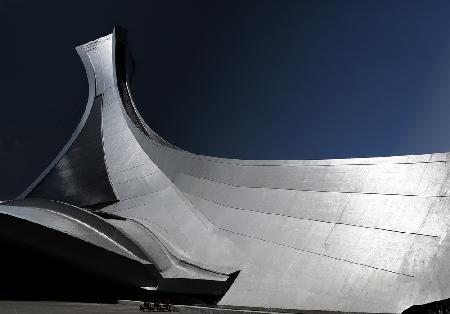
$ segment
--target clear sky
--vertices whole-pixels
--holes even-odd
[[[450,1],[320,1],[54,1],[0,1],[2,45],[0,51],[1,72],[0,129],[0,199],[13,197],[23,190],[53,159],[71,135],[83,112],[88,93],[86,75],[73,47],[109,33],[116,24],[129,29],[129,45],[138,64],[132,88],[138,108],[149,125],[163,137],[177,146],[199,154],[246,159],[316,159],[415,154],[450,151]]]

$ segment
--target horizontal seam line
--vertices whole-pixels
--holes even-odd
[[[122,172],[133,169],[149,164],[152,164],[152,162],[148,162],[144,163],[134,166],[127,168],[122,169],[116,172]]]
[[[390,162],[382,163],[353,163],[335,164],[331,164],[309,165],[288,165],[266,164],[258,164],[254,165],[244,164],[232,164],[235,165],[247,167],[324,167],[347,166],[366,166],[389,165],[407,165],[420,164],[443,163],[447,163],[447,161],[442,161],[438,160],[440,161],[432,161],[410,162],[398,162],[388,163]]]
[[[227,205],[214,201],[208,199],[201,196],[192,194],[188,192],[185,192],[200,198],[208,202],[214,203],[214,204],[228,208],[236,210],[247,211],[268,215],[273,215],[285,217],[294,219],[305,220],[322,223],[342,225],[355,227],[360,228],[380,230],[389,232],[421,236],[435,238],[440,238],[439,236],[419,233],[413,232],[409,232],[396,230],[377,227],[360,225],[340,222],[336,222],[317,219],[309,218],[294,216],[271,212],[265,212],[257,210],[245,208],[231,206]]]
[[[119,204],[120,203],[129,200],[137,198],[142,197],[149,195],[155,194],[160,192],[163,191],[168,188],[168,186],[164,188],[143,194],[135,196],[125,199],[120,200]],[[151,203],[146,203],[144,204],[139,204],[131,207],[123,208],[113,211],[108,211],[108,213],[114,213],[131,209],[150,204]]]
[[[152,194],[165,190],[165,189],[169,187],[168,186],[162,189],[152,191],[142,194],[134,196],[128,198],[122,199],[119,201],[121,202],[137,198]]]
[[[197,176],[183,172],[177,172],[184,175],[216,183],[234,187],[238,188],[261,189],[273,190],[296,191],[300,192],[323,193],[329,193],[350,194],[373,195],[397,196],[414,197],[432,197],[439,198],[450,197],[445,195],[426,195],[410,194],[390,193],[368,192],[343,191],[314,190],[305,189],[285,188],[272,187],[250,186],[244,186],[236,185],[229,183],[218,181],[209,178],[201,177]]]
[[[152,172],[143,176],[138,177],[116,183],[116,185],[120,185],[126,183],[137,180],[151,176],[159,172],[157,171],[153,171],[155,172]]]
[[[218,229],[235,234],[255,239],[261,241],[292,249],[316,255],[345,262],[357,265],[374,269],[395,274],[410,277],[412,278],[416,276],[408,274],[393,271],[365,264],[349,260],[336,257],[321,253],[316,252],[287,245],[272,241],[258,237],[246,234],[233,231],[220,227],[218,227]]]
[[[197,155],[194,157],[185,156],[184,158],[194,160],[203,161],[220,164],[224,164],[236,166],[270,166],[293,167],[327,167],[342,166],[351,165],[349,166],[358,165],[385,165],[408,164],[419,164],[440,163],[447,163],[447,160],[426,161],[412,162],[391,162],[369,163],[353,163],[331,164],[320,164],[290,165],[264,164],[256,165],[241,163],[235,163],[228,161],[221,161],[206,157],[207,158],[203,158]],[[250,161],[258,161],[256,160],[247,160]]]

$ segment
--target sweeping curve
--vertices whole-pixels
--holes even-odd
[[[220,305],[309,310],[321,310],[355,312],[399,312],[412,305],[450,298],[450,250],[449,246],[450,202],[449,153],[442,153],[391,157],[296,161],[238,160],[197,155],[174,146],[160,137],[146,124],[136,108],[129,89],[129,80],[132,70],[126,46],[126,31],[116,28],[112,34],[77,47],[87,73],[90,92],[85,114],[68,143],[54,161],[16,201],[0,205],[0,215],[8,215],[42,224],[41,212],[50,213],[37,199],[49,199],[76,214],[80,226],[97,230],[101,237],[90,236],[84,229],[70,235],[134,261],[132,265],[145,265],[149,280],[138,280],[134,284],[166,292],[216,294],[221,296]],[[64,220],[60,210],[51,212],[52,219]],[[118,230],[119,238],[112,237],[111,230]]]

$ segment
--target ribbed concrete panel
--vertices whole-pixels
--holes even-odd
[[[143,263],[150,261],[159,273],[158,283],[150,285],[162,291],[180,293],[223,294],[230,285],[231,274],[238,270],[235,263],[229,263],[238,252],[232,249],[232,242],[225,237],[219,236],[213,226],[187,199],[141,148],[129,127],[141,127],[140,131],[147,131],[144,124],[140,124],[140,117],[122,88],[127,85],[125,78],[120,72],[124,66],[116,67],[117,47],[124,47],[124,43],[116,41],[120,38],[112,34],[76,48],[84,62],[89,77],[90,91],[86,118],[80,124],[76,138],[65,147],[62,159],[49,167],[48,171],[32,190],[49,192],[33,195],[50,199],[61,199],[58,194],[46,185],[55,186],[62,193],[73,195],[73,199],[66,198],[61,200],[85,206],[100,203],[95,195],[87,193],[91,191],[89,181],[76,180],[56,180],[53,172],[66,173],[72,177],[80,177],[99,181],[97,173],[103,171],[105,181],[109,186],[99,188],[100,192],[111,192],[114,197],[113,201],[118,201],[115,205],[102,209],[98,214],[110,218],[108,225],[131,241],[140,253]],[[87,230],[82,229],[78,238],[92,240],[94,245],[100,245]],[[72,228],[69,224],[62,223],[60,232],[64,232],[65,228]],[[79,183],[80,189],[72,188],[72,181]],[[85,198],[91,202],[76,202],[77,198]],[[118,212],[115,216],[108,215],[104,212]],[[91,160],[101,160],[101,167],[97,164]],[[91,130],[97,130],[95,138]],[[111,202],[111,198],[101,203]],[[63,164],[63,171],[59,171]]]
[[[306,309],[319,309],[337,311],[346,311],[350,308],[357,312],[367,312],[384,311],[388,308],[384,304],[396,304],[395,308],[391,307],[390,312],[400,312],[402,307],[396,295],[408,296],[417,292],[416,287],[412,278],[381,270],[291,248],[274,243],[232,233],[228,233],[230,238],[243,250],[247,252],[249,257],[248,264],[253,266],[246,268],[236,280],[234,285],[221,302],[225,304],[252,305],[260,304],[267,307],[281,307],[285,304]]]
[[[383,163],[392,164],[428,163],[431,162],[447,161],[447,157],[448,153],[440,153],[417,155],[391,156],[387,157],[354,158],[340,159],[308,160],[248,160],[230,159],[206,156],[189,153],[185,155],[187,159],[201,160],[204,163],[214,163],[235,165],[239,165],[243,166],[247,165],[270,166],[324,166],[324,167],[336,165],[364,165],[385,164]]]
[[[224,305],[359,312],[400,312],[411,305],[450,298],[450,256],[448,231],[450,227],[450,204],[449,155],[445,153],[388,157],[318,160],[238,160],[195,155],[175,147],[158,136],[142,119],[129,91],[125,33],[117,32],[77,48],[86,68],[90,85],[90,99],[76,135],[98,115],[95,121],[101,121],[101,146],[107,178],[117,202],[103,208],[97,214],[112,218],[105,221],[134,243],[134,251],[158,271],[158,289],[171,292],[223,294],[228,290],[219,303]],[[74,136],[58,157],[27,191],[33,190],[44,178],[52,175],[51,170],[74,143],[79,146]],[[66,182],[60,182],[60,190],[83,198]],[[101,111],[92,107],[94,96],[103,99]],[[100,243],[86,229],[86,240]],[[240,270],[239,274],[230,288],[231,273]],[[32,219],[45,221],[50,219],[40,214]],[[65,222],[61,224],[61,232],[72,226]],[[81,165],[72,168],[75,174],[82,170]]]
[[[195,204],[209,214],[209,218],[221,229],[255,238],[273,242],[300,250],[335,258],[377,269],[380,269],[409,276],[415,276],[411,271],[414,267],[423,265],[424,261],[433,257],[436,252],[436,244],[440,243],[440,238],[435,236],[420,235],[361,227],[319,221],[307,220],[233,209],[208,203],[204,201],[190,198]],[[409,259],[409,271],[403,267],[404,259]],[[421,249],[420,253],[412,248],[416,246],[426,248],[426,252]],[[249,221],[247,225],[237,224],[236,221]]]
[[[411,195],[432,196],[447,196],[447,189],[443,189],[444,182],[447,177],[448,165],[444,162],[436,162],[434,163],[396,164],[362,165],[342,165],[326,167],[317,166],[305,167],[261,166],[251,166],[237,167],[224,164],[206,165],[192,165],[192,168],[184,172],[191,175],[237,186],[256,187],[263,187],[277,189],[291,189],[309,191],[323,191],[350,192]]]
[[[108,167],[115,190],[121,201],[104,210],[130,219],[139,219],[141,223],[151,230],[157,229],[160,235],[180,251],[188,258],[192,259],[193,263],[205,268],[212,267],[206,265],[215,265],[220,268],[219,272],[224,271],[229,272],[233,269],[229,267],[232,257],[232,249],[225,239],[218,238],[211,224],[185,197],[144,152],[134,137],[130,129],[136,127],[131,121],[127,121],[124,111],[120,111],[121,104],[116,97],[111,97],[112,101],[105,106],[104,135],[104,145]],[[129,156],[137,156],[135,160],[129,158]],[[118,153],[117,147],[123,147]]]
[[[108,35],[93,41],[81,46],[81,48],[85,51],[89,58],[95,74],[95,85],[96,95],[99,95],[105,92],[110,87],[115,85],[114,77],[113,56],[113,38],[112,40],[113,34]]]
[[[439,154],[412,156],[339,160],[309,161],[248,161],[228,160],[194,155],[186,152],[177,152],[169,148],[163,147],[143,136],[135,134],[146,152],[160,167],[171,178],[180,172],[199,177],[239,186],[318,191],[330,191],[412,195],[446,195],[447,158],[445,154]]]
[[[449,206],[449,197],[427,197],[392,195],[327,192],[317,192],[260,188],[235,187],[230,185],[180,174],[176,176],[175,183],[183,191],[201,198],[213,204],[221,205],[238,210],[245,210],[328,223],[335,223],[359,227],[410,233],[417,233],[441,236],[447,234],[448,222],[444,219],[438,219],[435,215],[445,215]]]
[[[183,216],[177,219],[179,204],[176,200],[182,200],[201,221],[212,224],[224,238],[230,239],[244,254],[240,275],[223,300],[221,304],[256,306],[357,311],[399,311],[413,302],[425,302],[441,295],[443,290],[429,285],[423,278],[433,276],[435,265],[432,261],[437,254],[448,254],[441,248],[449,226],[445,218],[448,206],[447,189],[447,154],[438,154],[342,160],[308,161],[241,161],[194,155],[162,144],[143,133],[128,116],[119,101],[113,101],[103,120],[111,122],[111,147],[128,147],[129,153],[137,162],[111,154],[111,172],[122,179],[113,186],[126,196],[120,203],[107,207],[106,211],[146,223],[179,248],[189,246],[189,242],[183,235],[197,232]],[[143,152],[137,155],[132,147],[137,144]],[[238,260],[233,258],[224,257],[222,262]],[[124,138],[127,144],[119,144],[120,138]],[[197,258],[204,258],[201,253],[196,253]],[[193,254],[183,249],[183,254]]]

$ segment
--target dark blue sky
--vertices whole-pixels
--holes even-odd
[[[53,2],[0,0],[2,43],[0,51],[1,72],[0,157],[0,198],[13,197],[28,185],[56,155],[70,136],[83,112],[88,92],[84,69],[74,50],[75,46],[108,34],[116,23],[129,29],[129,44],[138,63],[132,90],[139,109],[151,128],[175,145],[199,154],[246,159],[317,159],[414,154],[450,151],[450,1],[135,1],[63,1]]]

